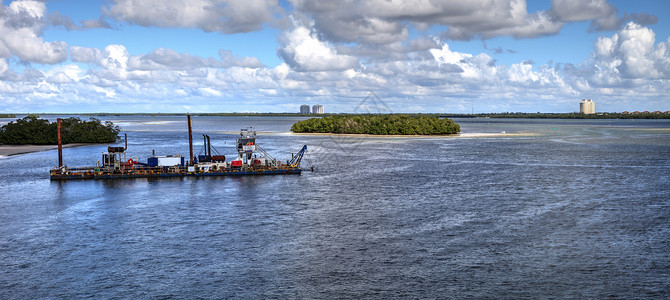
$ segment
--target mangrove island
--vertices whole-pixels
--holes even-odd
[[[291,131],[297,133],[323,133],[346,134],[395,135],[442,135],[455,134],[460,132],[460,126],[452,120],[447,118],[441,118],[434,116],[424,116],[400,114],[392,114],[388,115],[341,115],[307,119],[296,123],[291,127]]]
[[[21,119],[18,119],[0,127],[0,143],[10,145],[24,145],[28,144],[39,145],[57,145],[57,126],[56,121],[52,123],[45,119],[41,119],[36,115],[29,115]],[[61,124],[62,140],[63,144],[74,143],[108,143],[115,142],[118,138],[120,128],[109,121],[103,123],[98,119],[92,118],[88,121],[83,121],[78,118],[73,117],[61,120]]]

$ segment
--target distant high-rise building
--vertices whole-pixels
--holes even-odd
[[[580,103],[580,113],[585,114],[595,114],[595,102],[592,101],[592,99],[582,99],[582,101]]]
[[[323,105],[313,105],[312,108],[312,113],[315,114],[324,114],[324,110]]]
[[[308,105],[301,105],[300,108],[300,114],[310,114],[310,106]]]

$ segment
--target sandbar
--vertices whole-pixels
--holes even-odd
[[[54,150],[59,147],[56,145],[8,145],[0,144],[0,157],[6,157],[10,156],[30,153],[43,151]],[[99,145],[95,143],[75,143],[63,145],[63,148],[77,147],[81,146],[94,145]]]
[[[461,133],[446,135],[383,135],[361,134],[345,134],[323,133],[295,133],[291,132],[290,135],[303,135],[324,136],[347,137],[354,137],[377,138],[465,138],[508,137],[514,137],[535,136],[538,134],[525,132],[515,133],[506,133],[502,132],[498,133]]]

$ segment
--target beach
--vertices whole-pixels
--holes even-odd
[[[59,147],[56,145],[8,145],[0,144],[0,157],[6,157],[16,155],[42,151],[53,150],[57,149]],[[75,143],[73,144],[69,144],[63,145],[63,148],[77,147],[78,146],[92,145],[93,144],[79,143]]]
[[[476,138],[489,137],[512,137],[535,136],[538,134],[529,132],[507,133],[503,132],[493,133],[460,133],[445,135],[383,135],[361,134],[346,134],[324,133],[298,133],[290,132],[290,134],[298,136],[302,135],[309,136],[326,136],[349,137],[378,138],[471,138],[478,137]]]

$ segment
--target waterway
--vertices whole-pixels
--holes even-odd
[[[230,158],[234,152],[234,140],[241,127],[254,126],[259,134],[258,143],[278,159],[287,160],[304,145],[309,146],[302,165],[315,171],[284,176],[111,180],[50,182],[47,171],[58,163],[56,150],[0,158],[0,299],[66,298],[562,298],[670,298],[670,121],[664,120],[550,120],[456,119],[465,135],[458,137],[346,137],[290,134],[290,127],[298,118],[260,117],[193,117],[196,155],[202,147],[202,133],[210,135],[215,149]],[[185,117],[109,116],[100,119],[115,121],[128,136],[128,155],[144,160],[154,151],[159,155],[189,154]],[[69,166],[95,165],[107,144],[64,149],[64,163]]]

